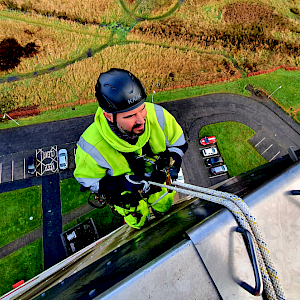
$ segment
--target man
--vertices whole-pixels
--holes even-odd
[[[175,192],[168,193],[166,189],[147,185],[147,181],[165,183],[168,176],[176,180],[181,165],[183,153],[187,150],[187,146],[182,129],[173,116],[160,106],[150,103],[145,103],[146,95],[143,85],[136,77],[126,70],[115,68],[99,75],[95,89],[95,94],[100,106],[96,113],[94,121],[83,133],[78,142],[75,160],[76,164],[74,175],[78,182],[85,188],[107,200],[124,219],[127,224],[137,229],[142,228],[148,219],[150,205],[155,213],[165,213],[171,207]]]

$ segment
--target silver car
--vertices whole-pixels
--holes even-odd
[[[68,154],[66,149],[60,149],[58,153],[59,164],[59,168],[62,170],[67,169],[68,167]]]
[[[227,166],[225,165],[220,165],[222,166],[218,166],[210,169],[210,171],[212,175],[217,175],[222,174],[228,172]]]

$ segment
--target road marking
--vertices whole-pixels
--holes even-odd
[[[211,176],[209,177],[210,179],[215,178],[226,175],[228,173],[222,173],[224,174],[214,175],[216,176]]]
[[[265,141],[265,136],[263,139],[254,146],[256,148],[264,139]]]
[[[14,181],[14,162],[12,159],[12,181]]]
[[[26,178],[25,173],[25,167],[26,169],[25,164],[25,157],[23,161],[24,163],[24,180]]]
[[[2,176],[2,163],[0,163],[0,185],[2,182],[1,183],[2,178],[1,180]]]
[[[270,163],[280,152],[280,151],[269,161]]]
[[[272,144],[262,153],[260,154],[262,155],[267,151],[274,145]]]

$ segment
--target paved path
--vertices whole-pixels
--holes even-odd
[[[55,174],[47,176],[43,176],[42,185],[42,198],[43,220],[43,235],[44,267],[45,270],[51,267],[65,258],[65,253],[63,245],[60,236],[62,232],[62,225],[61,206],[60,191],[59,174],[55,173]]]

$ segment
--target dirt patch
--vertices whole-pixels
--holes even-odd
[[[21,58],[28,58],[33,56],[37,54],[39,46],[32,42],[27,44],[24,48],[19,44],[17,40],[13,38],[9,38],[2,40],[0,43],[0,70],[3,71],[7,71],[16,67],[20,64],[21,60]]]

